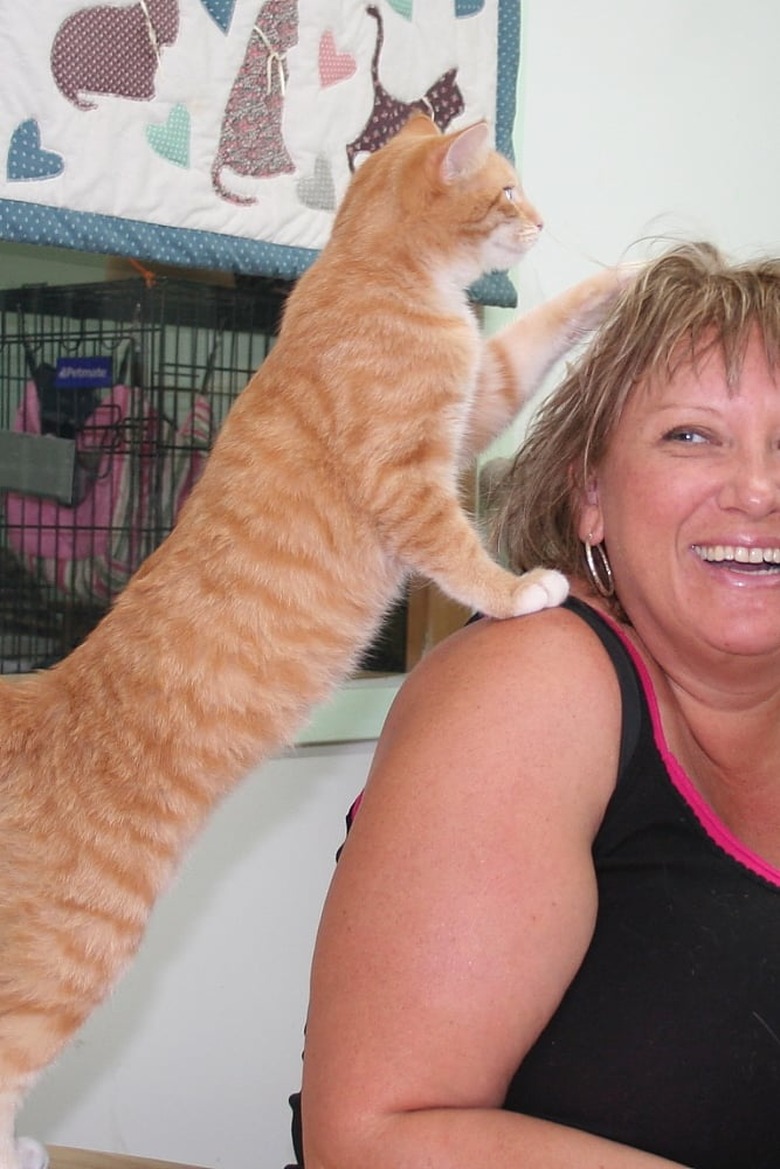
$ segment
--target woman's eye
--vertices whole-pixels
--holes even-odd
[[[707,436],[700,431],[694,428],[684,427],[677,427],[667,432],[664,436],[665,441],[689,445],[704,443],[708,441]]]

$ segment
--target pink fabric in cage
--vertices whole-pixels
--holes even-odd
[[[205,463],[211,434],[211,409],[206,399],[199,395],[179,430],[166,420],[161,421],[143,390],[119,384],[111,389],[89,418],[75,440],[81,462],[91,457],[93,462],[85,496],[73,506],[34,496],[8,492],[6,499],[6,519],[9,543],[31,572],[38,573],[65,595],[107,602],[119,592],[150,550],[143,534],[153,514],[156,526],[170,527]],[[14,430],[41,434],[38,393],[33,382],[29,382],[15,418]]]
[[[156,448],[162,447],[164,454],[149,453],[141,460],[139,490],[134,491],[128,476],[123,481],[122,497],[117,504],[123,511],[123,522],[116,525],[115,533],[105,557],[100,557],[95,564],[91,586],[93,596],[107,600],[116,595],[152,549],[142,535],[151,522],[167,531],[172,527],[184,502],[201,473],[207,457],[212,427],[212,411],[207,399],[198,395],[181,425],[177,429],[165,419],[159,422],[156,412],[152,411],[151,424]]]
[[[115,501],[121,494],[121,479],[128,463],[117,448],[121,441],[120,425],[127,417],[131,389],[119,384],[113,388],[92,414],[76,440],[77,451],[83,455],[101,450],[94,483],[81,502],[72,507],[55,501],[34,496],[9,493],[6,502],[6,515],[11,546],[22,555],[45,559],[52,558],[64,561],[102,555],[107,551]],[[13,430],[40,435],[41,427],[38,393],[35,384],[31,381],[26,384],[24,398],[16,413]]]

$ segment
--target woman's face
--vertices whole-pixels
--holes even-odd
[[[747,350],[739,386],[729,394],[720,354],[712,351],[697,369],[681,367],[670,382],[639,388],[624,410],[605,457],[589,486],[579,525],[579,538],[605,542],[615,580],[616,592],[633,625],[658,658],[698,651],[750,655],[780,653],[780,389],[768,368],[759,336],[753,336]]]

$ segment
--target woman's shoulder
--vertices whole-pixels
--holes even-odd
[[[433,649],[409,675],[391,710],[378,751],[379,764],[386,753],[410,766],[425,759],[431,783],[449,785],[467,769],[494,776],[493,792],[504,775],[509,788],[541,795],[555,791],[581,795],[595,826],[614,787],[618,763],[622,717],[620,687],[609,656],[597,635],[577,614],[563,607],[505,621],[483,619],[472,623]]]
[[[554,607],[530,615],[501,621],[488,618],[475,620],[448,638],[428,654],[410,675],[406,685],[420,693],[443,690],[454,695],[465,691],[473,695],[496,696],[503,691],[535,693],[563,699],[576,705],[602,694],[608,705],[620,707],[620,696],[615,671],[602,639],[578,613],[567,607]]]

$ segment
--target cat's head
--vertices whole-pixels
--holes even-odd
[[[347,191],[334,228],[369,234],[401,232],[415,253],[462,270],[465,284],[485,272],[510,268],[537,241],[543,222],[525,196],[513,165],[492,147],[490,129],[484,120],[459,131],[442,134],[428,116],[415,113],[398,134],[361,164]]]

